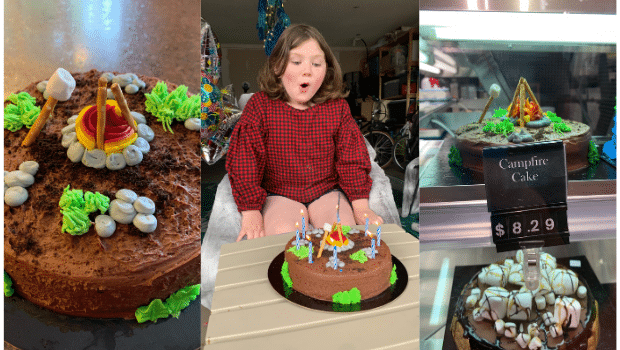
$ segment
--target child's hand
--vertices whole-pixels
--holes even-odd
[[[373,211],[369,208],[368,199],[358,199],[351,202],[356,224],[361,225],[365,225],[367,216],[370,224],[382,224],[384,220]]]
[[[247,239],[252,239],[266,236],[265,235],[263,220],[263,216],[259,210],[250,210],[246,211],[242,211],[241,214],[242,215],[241,230],[237,240],[238,243],[245,236],[247,236]]]

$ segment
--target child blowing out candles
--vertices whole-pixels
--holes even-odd
[[[338,191],[342,192],[349,201],[342,200],[340,206],[340,218],[343,225],[364,224],[365,215],[374,222],[384,221],[369,208],[368,199],[372,183],[369,173],[371,168],[368,152],[363,138],[344,99],[341,69],[326,41],[315,28],[305,25],[292,25],[283,32],[259,76],[261,92],[254,94],[245,107],[242,115],[232,134],[226,165],[235,201],[242,216],[241,229],[237,242],[245,236],[249,239],[294,231],[301,209],[314,227],[322,227],[324,223],[336,221],[334,209],[338,203]]]

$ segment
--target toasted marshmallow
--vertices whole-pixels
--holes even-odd
[[[555,302],[554,309],[554,317],[558,325],[566,326],[569,328],[577,328],[579,324],[580,320],[581,309],[581,305],[576,299],[568,297],[558,297]]]
[[[558,295],[567,296],[575,294],[578,287],[578,277],[573,271],[564,269],[554,269],[552,273],[551,286],[555,294]]]

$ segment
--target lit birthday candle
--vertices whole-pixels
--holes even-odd
[[[369,223],[369,219],[366,213],[364,214],[365,220],[365,236],[367,236],[368,229]]]
[[[302,219],[301,217],[302,223],[302,233],[305,237],[305,217],[303,215],[303,208],[300,213],[301,213]]]
[[[373,239],[375,238],[371,239],[371,258],[374,259],[375,257],[375,239]]]
[[[379,226],[377,230],[377,246],[380,246],[381,242],[381,226]],[[377,223],[378,225],[378,222]]]
[[[334,265],[334,269],[337,269],[338,264],[337,251],[337,246],[334,246],[333,257]]]
[[[299,250],[299,242],[300,238],[299,233],[298,223],[296,221],[296,228],[297,226],[296,235],[296,249]]]
[[[309,246],[308,259],[309,263],[310,263],[314,262],[312,260],[312,250],[313,250],[312,246],[312,242],[309,242]]]

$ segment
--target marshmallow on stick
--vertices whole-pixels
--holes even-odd
[[[111,89],[120,108],[123,116],[126,120],[131,128],[137,133],[137,127],[133,117],[130,111],[125,98],[121,90],[120,86],[116,83],[111,85]]]
[[[65,101],[69,99],[76,85],[75,80],[69,72],[62,68],[58,68],[53,74],[49,80],[45,90],[49,93],[49,97],[37,119],[26,136],[22,143],[22,146],[31,146],[45,125],[55,106],[58,101]]]
[[[106,105],[107,95],[107,80],[104,76],[100,77],[98,82],[97,99],[97,121],[96,144],[96,148],[99,149],[104,150],[105,141],[106,115],[106,111],[107,103]]]
[[[486,105],[485,106],[480,118],[479,117],[478,123],[481,123],[489,108],[494,98],[498,97],[501,90],[500,86],[496,84],[492,84],[490,88],[490,97]]]

